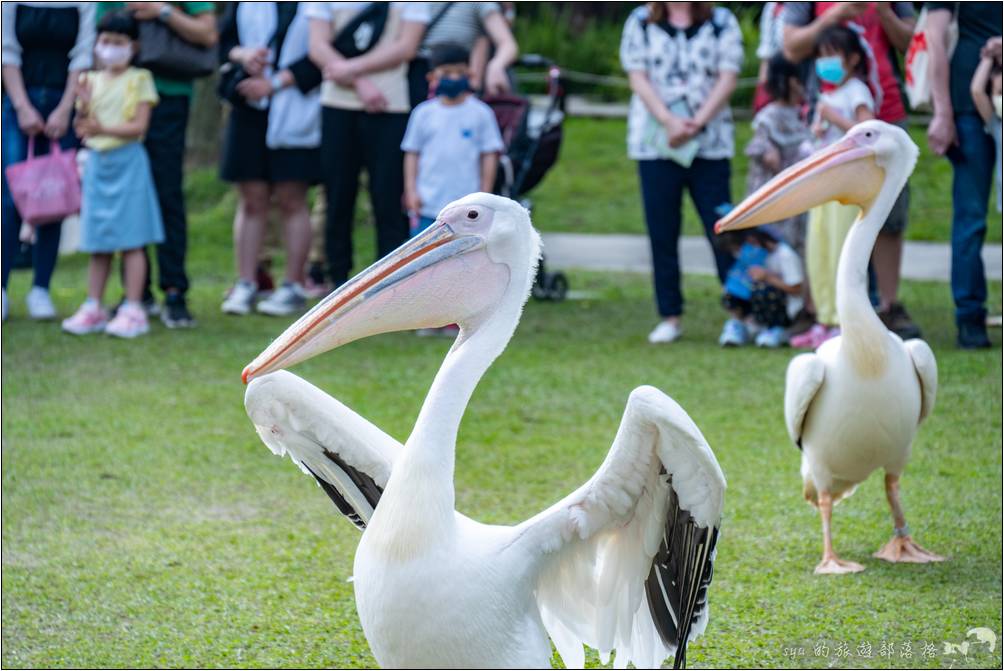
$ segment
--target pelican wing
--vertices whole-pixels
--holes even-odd
[[[704,631],[708,616],[707,596],[723,504],[725,480],[715,456],[696,425],[677,403],[653,387],[641,387],[632,392],[611,450],[598,471],[587,483],[558,503],[516,528],[519,546],[542,558],[536,593],[543,622],[568,668],[582,667],[584,660],[583,643],[599,650],[605,662],[610,651],[616,649],[616,666],[624,668],[631,661],[638,668],[654,668],[673,653],[677,667],[685,663],[686,643]]]
[[[935,403],[937,390],[937,365],[935,357],[932,351],[925,341],[918,339],[912,339],[904,342],[905,346],[914,366],[921,386],[922,400],[919,420],[922,421],[928,417],[932,411]]]
[[[801,439],[805,417],[811,404],[823,382],[825,374],[825,367],[821,359],[815,353],[808,353],[794,357],[788,367],[786,377],[784,408],[786,426],[791,440],[801,449]]]
[[[337,506],[358,528],[363,529],[369,521],[390,475],[392,466],[401,448],[400,443],[315,386],[286,371],[278,371],[251,381],[246,391],[245,404],[246,410],[263,442],[276,455],[288,454],[294,463],[305,473],[312,476]]]

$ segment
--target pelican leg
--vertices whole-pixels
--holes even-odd
[[[887,499],[889,503],[894,523],[894,534],[891,540],[872,556],[894,563],[900,562],[907,563],[926,563],[944,561],[945,558],[928,551],[914,542],[909,534],[899,497],[899,476],[886,473],[885,482]]]
[[[839,559],[833,549],[831,530],[832,497],[829,491],[820,491],[818,495],[818,506],[822,521],[824,550],[822,559],[815,569],[815,574],[835,574],[856,573],[864,570],[863,566],[857,563]]]

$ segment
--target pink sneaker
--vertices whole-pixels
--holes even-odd
[[[76,335],[83,335],[100,332],[104,330],[108,321],[108,316],[106,311],[98,305],[85,303],[70,317],[62,320],[62,331]]]
[[[830,329],[823,325],[817,323],[804,333],[794,336],[790,340],[790,346],[794,348],[805,349],[811,349],[813,350],[817,348],[830,337]]]
[[[105,333],[112,336],[123,338],[134,338],[150,331],[146,311],[133,305],[123,305],[118,311],[115,317],[105,326]]]

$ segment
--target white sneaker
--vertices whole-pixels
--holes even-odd
[[[679,324],[663,320],[652,330],[648,336],[648,342],[652,344],[671,343],[678,339],[682,334],[682,328]]]
[[[268,297],[257,305],[257,312],[272,316],[286,316],[303,310],[306,306],[306,297],[303,287],[297,283],[285,282]]]
[[[2,320],[5,321],[8,315],[9,311],[9,306],[8,297],[4,288],[2,291]]]
[[[37,286],[33,286],[26,297],[26,302],[29,315],[32,319],[39,320],[51,320],[56,318],[56,310],[52,301],[48,290]]]
[[[221,310],[226,314],[239,315],[246,315],[251,312],[257,291],[257,286],[253,283],[241,280],[234,285],[229,294],[221,306]]]

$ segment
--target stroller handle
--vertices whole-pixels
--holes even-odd
[[[514,66],[532,69],[547,69],[547,82],[548,94],[554,102],[553,106],[563,106],[559,101],[561,95],[561,72],[559,67],[551,59],[539,54],[526,54],[521,56],[515,61]]]
[[[518,57],[518,58],[514,65],[531,68],[547,68],[553,66],[554,62],[546,57],[539,54],[525,54]]]

